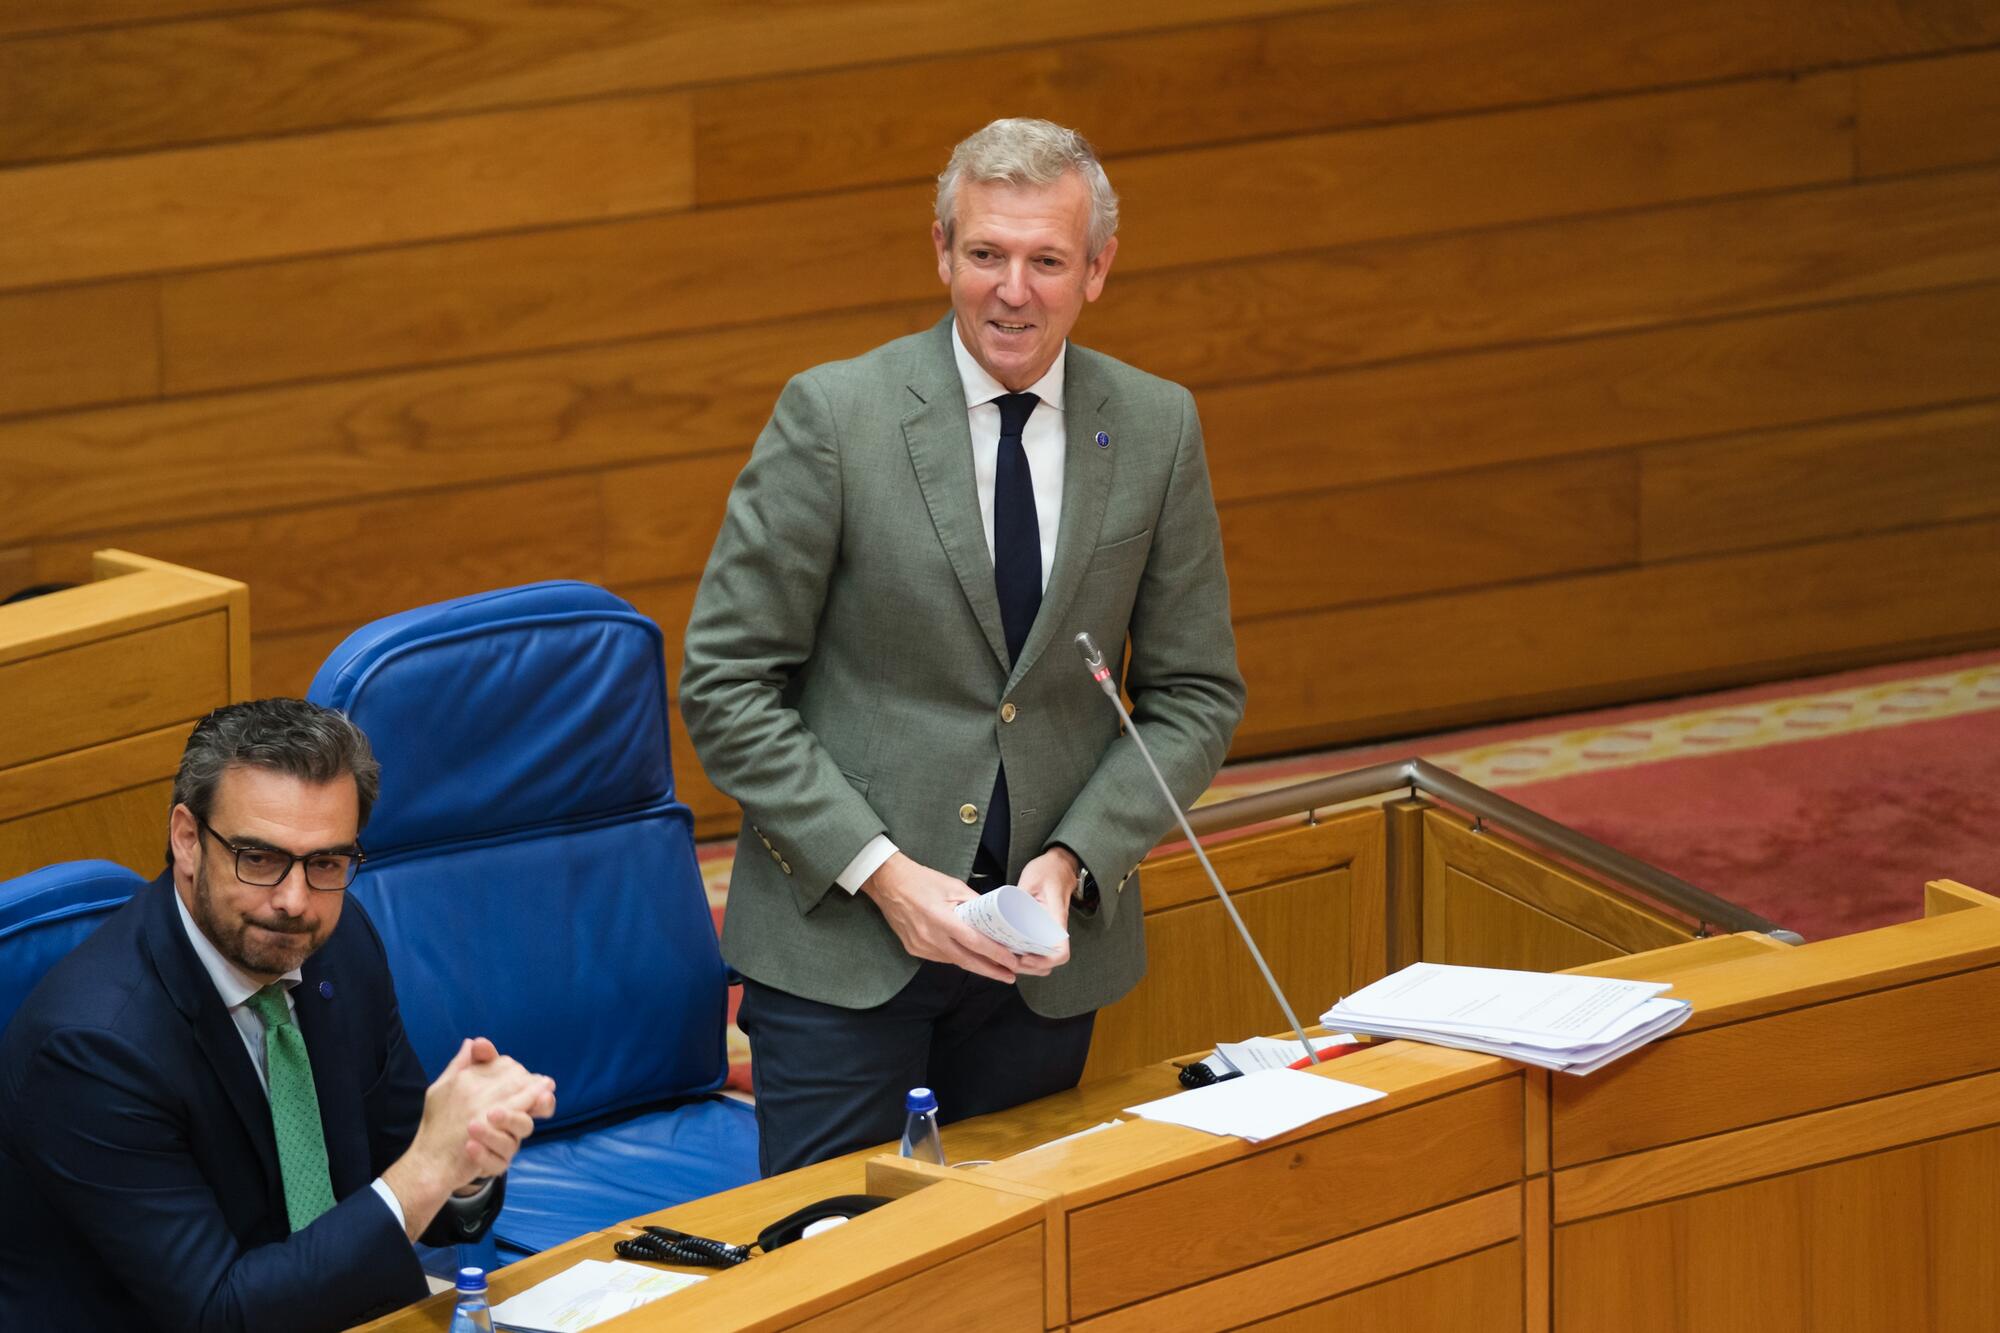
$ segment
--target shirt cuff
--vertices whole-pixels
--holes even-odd
[[[378,1177],[371,1182],[371,1187],[388,1207],[395,1221],[398,1230],[407,1234],[407,1224],[401,1205],[394,1192],[384,1179]]]
[[[876,834],[835,878],[837,883],[850,894],[858,893],[868,878],[899,849],[885,834]]]

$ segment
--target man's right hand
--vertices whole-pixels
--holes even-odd
[[[978,896],[966,883],[920,864],[900,852],[893,853],[860,888],[875,902],[907,952],[920,959],[948,963],[993,980],[1012,983],[1022,966],[1013,953],[956,917],[954,907]]]
[[[500,1056],[488,1038],[467,1039],[436,1081],[426,1091],[422,1119],[409,1149],[382,1174],[403,1207],[406,1229],[412,1240],[423,1233],[448,1196],[481,1178],[505,1172],[521,1142],[532,1130],[534,1120],[554,1114],[554,1080],[532,1073],[511,1058]]]

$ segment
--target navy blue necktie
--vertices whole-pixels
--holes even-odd
[[[1010,665],[1018,660],[1038,612],[1042,596],[1040,535],[1031,471],[1022,440],[1024,426],[1040,400],[1033,393],[1009,393],[995,399],[1001,419],[996,468],[993,513],[994,561],[997,593]],[[1003,877],[1007,872],[1011,819],[1004,765],[999,771],[979,846]]]

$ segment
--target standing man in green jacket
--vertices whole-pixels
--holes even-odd
[[[690,618],[680,699],[705,770],[745,811],[723,933],[724,956],[746,979],[740,1022],[750,1039],[765,1172],[783,1171],[898,1135],[907,1088],[932,1086],[946,1120],[985,1113],[1073,1086],[1082,1072],[1095,1010],[1128,992],[1145,970],[1136,865],[1173,822],[1141,757],[1070,645],[1085,630],[1121,665],[1134,717],[1184,806],[1214,777],[1243,708],[1221,544],[1194,401],[1186,389],[1067,342],[1082,307],[1100,295],[1117,249],[1118,199],[1088,142],[1045,120],[999,120],[959,143],[939,181],[932,238],[953,311],[933,329],[798,375],[787,385],[734,488]],[[1065,954],[1017,956],[956,919],[953,907],[1003,883],[1018,883],[1070,931]]]

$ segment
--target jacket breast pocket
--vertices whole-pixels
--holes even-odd
[[[1127,537],[1100,545],[1093,550],[1087,570],[1089,575],[1100,575],[1124,571],[1144,561],[1150,550],[1151,527]]]

